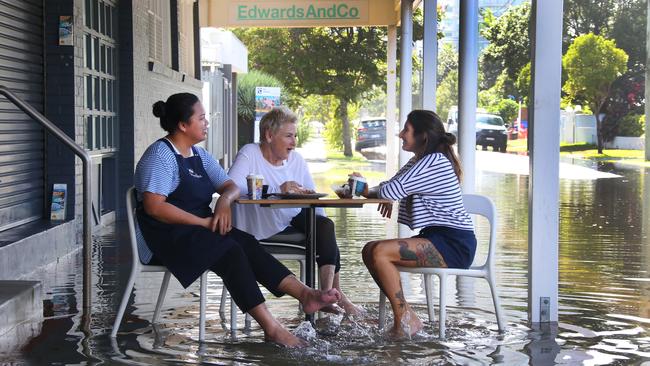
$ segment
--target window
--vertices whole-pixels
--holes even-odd
[[[167,0],[148,0],[149,5],[147,14],[148,18],[148,30],[147,28],[149,43],[149,56],[150,60],[159,62],[168,67],[171,67],[171,31],[170,8],[170,2]]]
[[[118,147],[116,137],[119,121],[118,117],[117,88],[117,46],[113,30],[115,29],[116,11],[115,2],[111,0],[85,0],[84,43],[84,112],[86,149],[94,152],[105,153],[115,152]]]
[[[178,27],[179,31],[179,71],[187,75],[195,76],[194,63],[195,52],[194,47],[194,21],[193,10],[194,0],[179,0],[178,13],[178,17],[179,23]]]

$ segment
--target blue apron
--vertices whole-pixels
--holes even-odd
[[[229,235],[223,236],[200,226],[162,223],[147,214],[144,209],[142,203],[139,203],[137,211],[138,222],[146,242],[157,260],[162,264],[167,267],[185,288],[191,284],[204,272],[212,267],[236,243]],[[215,189],[204,168],[197,150],[192,146],[193,156],[188,158],[176,153],[170,142],[165,139],[160,139],[174,152],[179,170],[180,181],[178,186],[167,198],[166,202],[195,215],[203,218],[211,216],[212,212],[209,206]]]

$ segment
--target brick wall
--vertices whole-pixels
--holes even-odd
[[[159,100],[166,100],[172,93],[185,92],[195,93],[200,99],[202,84],[191,76],[186,76],[159,63],[151,63],[148,56],[149,42],[147,31],[147,1],[120,1],[120,66],[121,70],[120,79],[120,164],[119,169],[120,173],[119,206],[123,209],[123,198],[126,191],[133,183],[133,174],[137,162],[149,145],[156,140],[164,136],[165,132],[160,128],[159,120],[152,115],[152,105]],[[120,209],[117,215],[123,214]]]
[[[83,100],[84,96],[83,81],[83,34],[81,30],[83,26],[83,0],[48,0],[45,5],[45,116],[79,144],[83,145],[84,130],[83,125]],[[46,138],[46,180],[47,194],[45,200],[48,204],[50,200],[51,188],[53,183],[66,183],[68,187],[67,213],[68,219],[76,218],[76,242],[80,242],[82,233],[83,195],[82,185],[83,181],[81,161],[76,159],[71,150],[53,136],[48,134]],[[74,46],[58,46],[58,37],[59,15],[73,15],[74,23]],[[45,213],[49,212],[46,206]]]

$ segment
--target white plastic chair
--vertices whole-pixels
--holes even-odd
[[[289,233],[281,233],[265,240],[259,242],[265,249],[269,253],[279,260],[293,260],[298,261],[299,265],[301,282],[305,282],[305,249],[303,244],[302,246],[298,243],[306,241],[306,236],[300,232],[297,231]],[[231,298],[230,307],[230,322],[231,336],[236,337],[237,321],[237,306]],[[223,322],[225,319],[225,304],[227,299],[228,293],[225,287],[223,286],[219,311],[220,316]],[[245,323],[244,330],[250,329],[251,324],[250,315],[247,313],[245,317]]]
[[[127,210],[127,218],[129,230],[129,235],[133,260],[129,279],[123,295],[121,303],[116,316],[111,334],[112,338],[116,337],[118,329],[124,314],[130,295],[135,283],[136,276],[142,272],[163,272],[164,274],[160,290],[153,315],[152,323],[155,323],[159,317],[163,302],[168,286],[171,274],[165,266],[159,265],[150,265],[142,264],[140,260],[136,238],[135,219],[135,209],[136,205],[135,188],[131,187],[127,192],[126,198]],[[207,271],[200,276],[200,307],[199,330],[199,341],[204,341],[205,337],[205,326],[207,278]]]
[[[463,199],[465,208],[468,213],[483,216],[487,219],[490,225],[490,232],[488,252],[486,262],[479,266],[473,266],[468,269],[446,268],[414,268],[397,266],[400,272],[419,273],[424,275],[428,314],[430,322],[434,322],[433,295],[433,284],[431,276],[435,275],[439,277],[440,286],[439,295],[439,334],[440,338],[445,338],[446,304],[446,278],[451,275],[484,278],[489,284],[493,301],[499,331],[504,332],[505,324],[497,292],[494,271],[494,261],[496,242],[496,229],[497,217],[494,205],[488,197],[474,194],[464,194]],[[383,327],[385,320],[385,310],[386,297],[384,293],[380,291],[379,308],[379,327]]]

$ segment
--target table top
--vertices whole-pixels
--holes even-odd
[[[393,201],[387,199],[369,198],[347,198],[343,199],[339,198],[326,198],[315,199],[317,198],[308,199],[263,199],[255,200],[243,198],[237,200],[234,202],[241,204],[259,204],[263,206],[278,205],[284,206],[303,205],[308,205],[318,207],[359,207],[365,204],[393,203]]]

